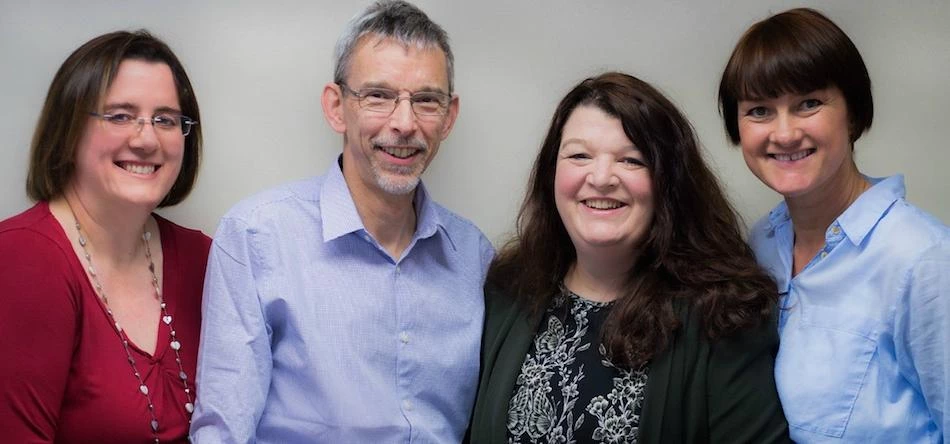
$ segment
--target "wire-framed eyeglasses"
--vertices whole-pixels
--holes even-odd
[[[375,113],[390,115],[396,108],[400,100],[408,100],[415,115],[420,118],[431,118],[444,116],[447,112],[451,97],[447,94],[434,91],[424,91],[412,93],[407,97],[400,97],[399,92],[391,89],[371,87],[355,90],[343,83],[338,83],[343,91],[357,97],[360,108]]]
[[[150,117],[137,117],[127,113],[105,113],[89,112],[90,115],[110,124],[118,129],[127,129],[134,128],[137,132],[141,130],[146,123],[151,124],[156,131],[160,133],[172,134],[174,131],[178,131],[183,136],[189,135],[193,126],[198,124],[198,122],[186,116],[172,113],[161,113]]]

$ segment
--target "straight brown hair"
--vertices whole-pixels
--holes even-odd
[[[723,72],[719,89],[719,107],[729,139],[734,144],[739,144],[738,115],[738,101],[776,98],[785,94],[806,94],[816,90],[834,86],[841,90],[847,104],[850,141],[854,142],[870,128],[873,118],[873,103],[870,78],[865,64],[855,45],[837,25],[818,11],[806,8],[797,8],[780,13],[752,25],[739,40]]]
[[[134,31],[120,31],[101,35],[87,42],[73,52],[63,63],[53,78],[32,139],[29,168],[26,183],[26,194],[35,201],[52,199],[61,196],[74,175],[75,169],[76,148],[90,119],[89,112],[97,110],[124,59],[168,64],[173,74],[182,114],[200,122],[200,113],[191,83],[180,61],[165,43],[144,30]],[[201,161],[202,141],[201,126],[194,125],[185,140],[184,155],[180,172],[170,191],[157,206],[162,207],[174,205],[182,201],[193,188]]]

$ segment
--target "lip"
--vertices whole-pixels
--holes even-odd
[[[148,177],[153,176],[161,169],[162,165],[148,162],[132,161],[124,161],[121,160],[113,162],[116,167],[129,174],[139,177]]]
[[[809,148],[807,149],[799,150],[792,152],[770,153],[766,153],[767,157],[775,161],[785,164],[790,164],[802,161],[812,156],[818,150],[815,148]]]
[[[401,165],[410,165],[416,162],[417,159],[421,157],[425,150],[417,146],[395,145],[374,145],[374,150],[378,152],[387,159],[388,162]]]
[[[617,199],[602,197],[590,197],[588,198],[580,199],[579,202],[584,208],[590,211],[600,213],[609,213],[621,210],[629,206],[628,204]]]

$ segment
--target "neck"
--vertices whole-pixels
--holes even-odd
[[[628,256],[624,258],[603,254],[582,254],[578,251],[578,257],[565,276],[564,283],[567,288],[587,299],[599,302],[607,302],[615,300],[621,296],[634,260]],[[629,256],[629,250],[626,255]]]
[[[845,171],[835,175],[833,180],[815,193],[805,196],[785,198],[793,224],[796,244],[801,242],[807,245],[816,244],[820,247],[824,242],[825,231],[870,185],[861,175],[854,164],[850,163]]]
[[[358,213],[365,228],[373,237],[394,259],[398,259],[410,243],[416,228],[416,214],[413,202],[415,192],[404,195],[393,195],[386,193],[363,189],[357,184],[350,184],[351,180],[346,180],[355,204]]]
[[[124,208],[120,210],[114,209],[101,202],[84,200],[73,189],[69,189],[64,195],[50,202],[51,209],[63,225],[70,239],[77,235],[75,226],[76,222],[80,225],[83,235],[96,252],[97,260],[101,262],[108,261],[118,266],[134,263],[144,258],[142,236],[144,231],[155,231],[157,226],[147,211],[132,211]]]

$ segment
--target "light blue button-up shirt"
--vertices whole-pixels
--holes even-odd
[[[941,443],[950,426],[946,410],[950,388],[950,229],[935,218],[906,202],[902,175],[870,180],[874,184],[827,228],[825,246],[797,276],[791,277],[794,233],[787,206],[783,202],[753,227],[750,241],[761,264],[773,275],[782,296],[779,323],[781,341],[776,363],[776,383],[793,439],[798,442],[909,443]]]
[[[401,258],[393,258],[365,230],[336,161],[325,176],[285,185],[242,201],[223,218],[214,239],[205,284],[202,333],[197,374],[197,405],[192,424],[192,441],[199,443],[459,443],[469,420],[478,379],[480,338],[483,321],[483,281],[494,250],[476,226],[431,201],[421,184],[416,191],[417,231]]]

